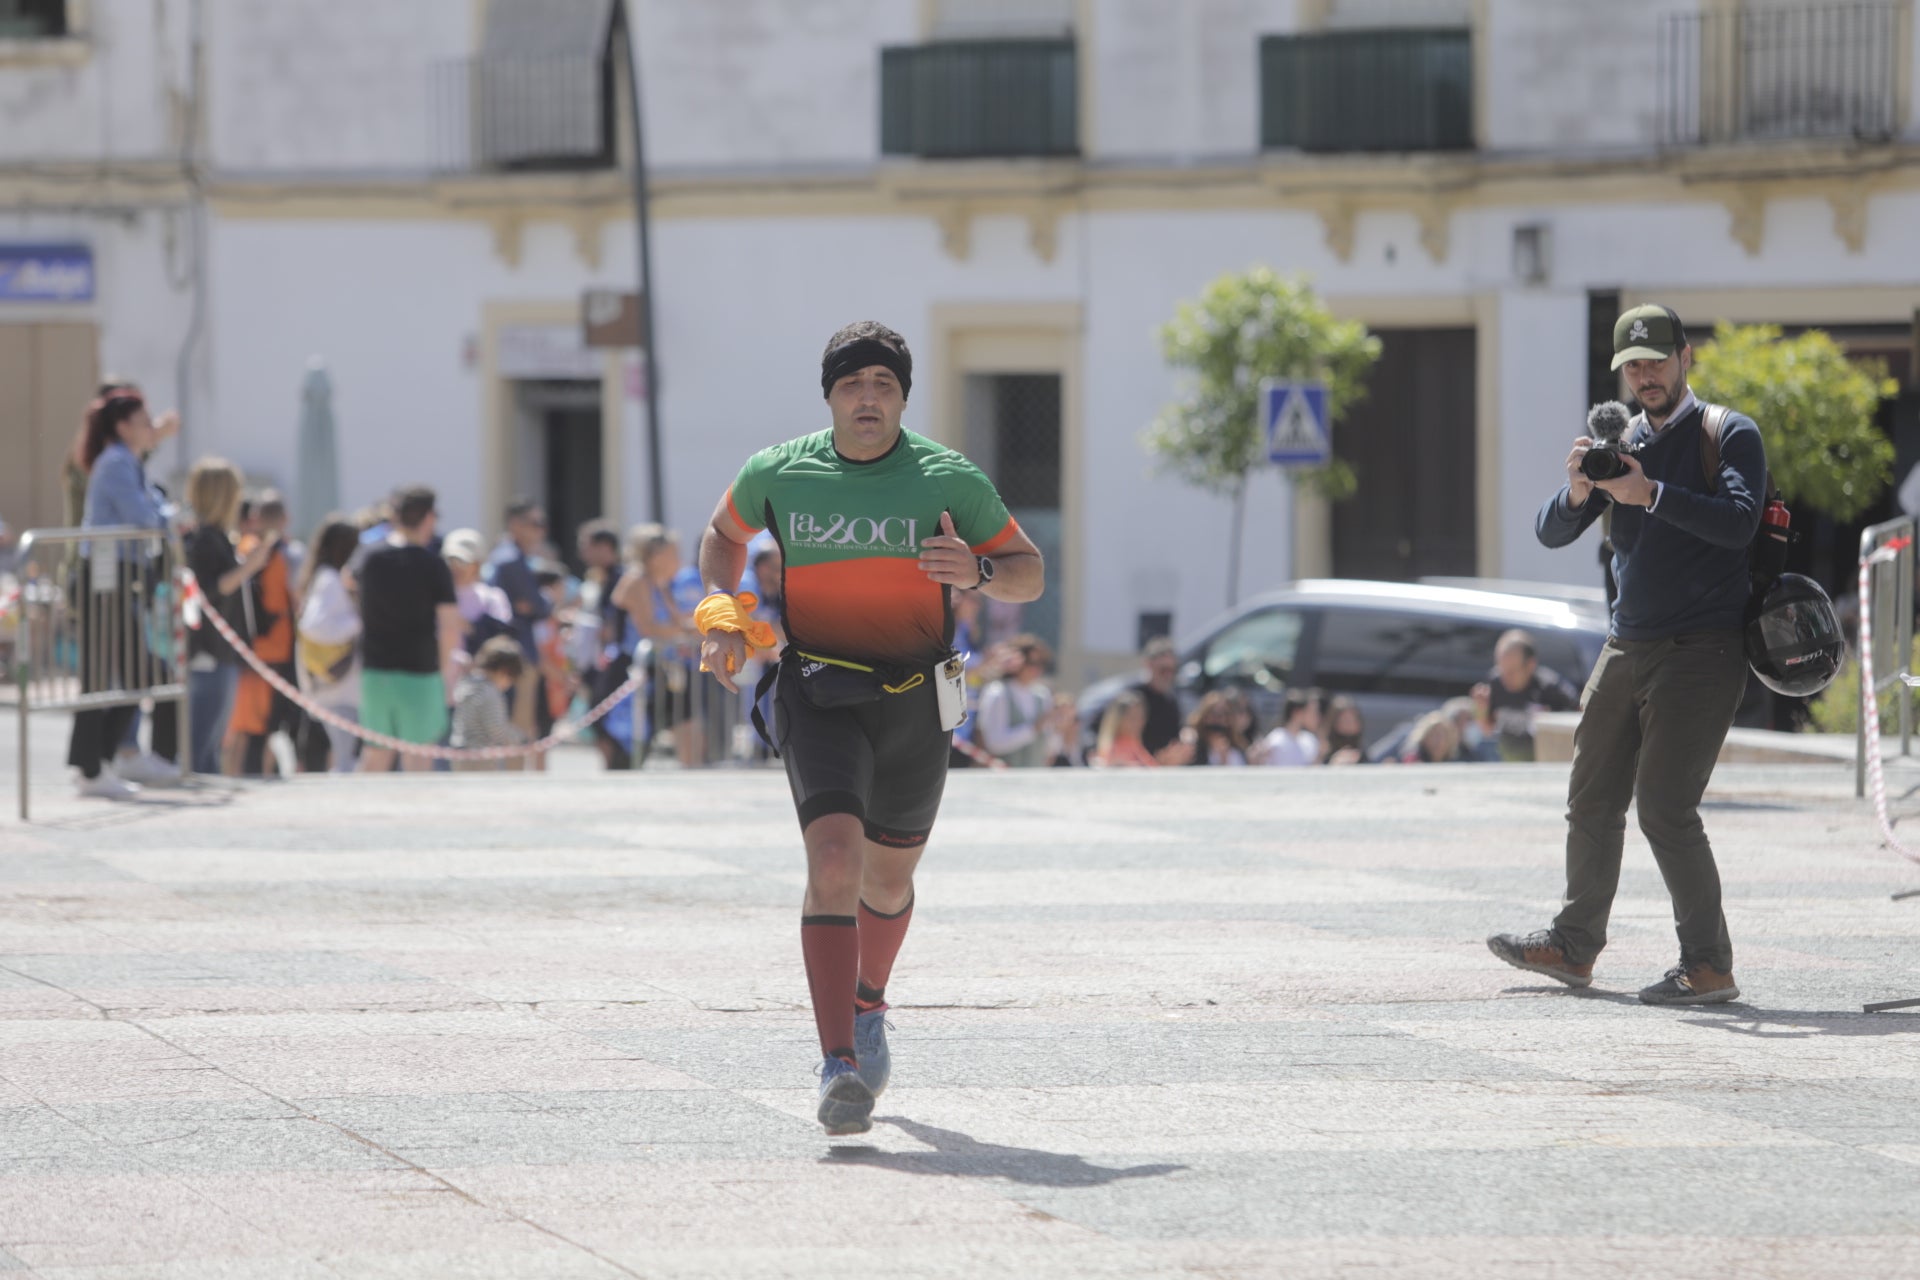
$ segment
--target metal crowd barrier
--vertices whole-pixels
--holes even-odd
[[[1910,755],[1913,729],[1912,698],[1903,679],[1913,674],[1914,602],[1916,559],[1916,517],[1906,516],[1869,527],[1861,535],[1860,556],[1863,563],[1883,546],[1899,543],[1894,557],[1870,566],[1868,597],[1860,601],[1861,619],[1873,643],[1874,704],[1887,688],[1899,688],[1898,707],[1902,756]],[[1856,736],[1856,797],[1864,797],[1866,785],[1866,733],[1879,731],[1877,719],[1871,726],[1863,704]]]
[[[99,709],[172,699],[178,704],[180,761],[191,761],[183,659],[186,645],[176,572],[181,554],[177,535],[152,529],[116,528],[31,530],[22,535],[17,553],[18,613],[14,660],[18,707],[18,802],[21,821],[29,819],[29,738],[33,711]]]
[[[773,759],[751,726],[751,699],[764,664],[755,661],[735,679],[742,692],[730,694],[710,674],[700,671],[698,653],[694,648],[656,650],[652,642],[642,640],[634,658],[635,669],[646,669],[650,678],[635,698],[632,764],[639,769],[651,761],[666,763],[676,759],[692,768],[765,764]]]

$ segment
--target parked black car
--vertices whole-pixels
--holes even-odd
[[[1359,580],[1300,580],[1250,599],[1182,642],[1178,694],[1185,710],[1214,688],[1237,685],[1249,694],[1262,732],[1276,723],[1286,688],[1296,685],[1349,696],[1359,705],[1370,743],[1487,678],[1499,634],[1520,627],[1532,634],[1542,665],[1583,686],[1605,640],[1609,623],[1600,593],[1546,584],[1499,583],[1503,590]],[[1090,740],[1108,703],[1139,676],[1134,673],[1093,684],[1079,698],[1077,711]]]

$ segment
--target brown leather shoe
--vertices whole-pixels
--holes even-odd
[[[1739,998],[1740,993],[1731,972],[1721,972],[1705,961],[1688,965],[1685,961],[1666,972],[1661,981],[1641,990],[1638,995],[1643,1003],[1659,1005],[1693,1005],[1728,1002]]]
[[[1527,935],[1497,934],[1487,938],[1487,945],[1492,953],[1514,967],[1551,977],[1572,987],[1583,988],[1591,985],[1593,964],[1570,964],[1561,946],[1550,930],[1541,930]]]

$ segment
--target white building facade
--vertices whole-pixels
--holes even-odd
[[[760,446],[825,425],[817,360],[840,323],[874,317],[904,332],[917,360],[907,425],[977,456],[1052,556],[1050,602],[1027,621],[1059,638],[1064,684],[1125,664],[1144,630],[1197,628],[1229,600],[1295,574],[1407,577],[1432,573],[1594,582],[1592,550],[1544,551],[1531,525],[1604,378],[1604,331],[1625,305],[1666,301],[1703,337],[1716,319],[1834,326],[1913,387],[1920,288],[1920,38],[1910,0],[1819,7],[1747,0],[1405,0],[273,0],[22,0],[0,39],[0,469],[0,517],[50,524],[43,498],[92,379],[112,368],[187,414],[179,456],[222,453],[259,481],[293,489],[302,376],[317,355],[333,377],[342,498],[358,506],[414,479],[437,486],[446,522],[495,529],[507,498],[532,492],[561,517],[654,515],[644,386],[654,379],[664,518],[691,543],[741,460]],[[1307,276],[1336,310],[1371,325],[1388,346],[1367,405],[1334,432],[1362,493],[1331,508],[1268,470],[1252,484],[1240,583],[1226,581],[1230,504],[1158,473],[1140,437],[1180,384],[1161,358],[1155,329],[1218,274],[1262,263]],[[651,200],[653,369],[632,349],[586,347],[580,332],[585,292],[635,289],[638,257],[622,40],[636,52]],[[89,279],[64,298],[6,282],[38,279]]]

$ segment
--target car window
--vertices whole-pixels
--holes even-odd
[[[1592,665],[1592,661],[1583,656],[1573,633],[1534,631],[1535,647],[1541,666],[1550,669],[1578,687],[1584,683]]]
[[[1474,621],[1395,610],[1331,609],[1323,616],[1314,682],[1328,691],[1408,694],[1441,700],[1466,693],[1492,668],[1495,643],[1503,628]]]
[[[1202,658],[1202,671],[1208,682],[1239,677],[1259,681],[1269,677],[1284,684],[1290,681],[1297,656],[1305,615],[1294,609],[1274,608],[1255,613],[1230,623],[1209,642]]]

